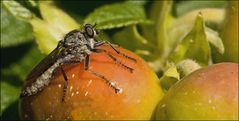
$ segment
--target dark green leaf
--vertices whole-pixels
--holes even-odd
[[[44,55],[40,53],[36,46],[32,46],[32,44],[27,44],[27,45],[11,48],[1,49],[1,115],[5,110],[9,106],[14,102],[17,101],[19,96],[21,87],[27,75],[38,62],[42,59]]]
[[[28,2],[32,7],[36,7],[37,6],[37,2],[34,0],[27,0],[27,4]]]
[[[1,79],[8,81],[8,82],[12,80],[13,81],[15,81],[11,79],[16,79],[22,81],[26,78],[27,75],[33,67],[35,65],[45,56],[41,53],[40,52],[36,46],[30,46],[31,48],[30,47],[29,49],[29,44],[26,45],[17,47],[18,48],[13,48],[1,49],[1,56],[3,64],[1,64],[1,75],[2,73]],[[17,77],[15,78],[9,78],[11,77]],[[13,60],[12,61],[12,62],[9,61]],[[14,83],[17,84],[17,82]]]
[[[1,7],[1,47],[5,47],[14,46],[31,41],[33,38],[32,29],[30,25],[30,24],[27,23],[22,21],[18,20],[6,11],[4,7]]]
[[[14,86],[8,83],[4,82],[1,81],[1,116],[3,112],[3,111],[10,105],[15,101],[18,99],[20,90],[20,87]]]
[[[97,28],[104,29],[108,29],[121,27],[126,26],[133,24],[144,23],[149,23],[149,22],[146,18],[146,17],[143,6],[125,2],[127,3],[121,3],[106,5],[96,9],[92,13],[87,16],[84,22],[84,23],[97,24]]]
[[[39,2],[41,1],[33,0],[21,0],[23,1],[18,1],[22,6],[29,10],[32,14],[33,15],[41,18],[41,16],[39,8]]]

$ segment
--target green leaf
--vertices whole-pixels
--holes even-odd
[[[1,49],[1,116],[5,111],[6,108],[7,110],[9,106],[13,103],[17,101],[19,96],[21,87],[23,82],[26,78],[27,75],[33,68],[45,55],[41,54],[35,45],[34,47],[32,43],[30,44],[22,45],[17,47]],[[3,117],[12,117],[8,115]],[[14,108],[17,109],[17,107]],[[18,105],[13,105],[16,106]]]
[[[190,59],[194,60],[200,64],[204,65],[208,65],[211,58],[210,59],[211,54],[209,44],[206,37],[204,23],[204,22],[202,17],[200,13],[197,17],[193,27],[190,33],[187,34],[179,45],[178,44],[174,51],[170,57],[170,58],[173,62],[177,63],[181,60],[186,59]]]
[[[20,87],[14,86],[5,82],[2,82],[1,80],[1,116],[3,112],[9,105],[10,105],[18,99],[20,90]]]
[[[37,8],[38,6],[38,2],[35,0],[26,0],[24,1],[18,1],[22,6],[26,7],[26,10],[27,8],[30,12],[32,9],[33,8]]]
[[[1,7],[1,48],[3,47],[7,47],[14,46],[28,42],[32,40],[33,40],[34,37],[33,37],[31,25],[25,22],[19,20],[14,17],[5,10],[5,7]]]
[[[192,26],[198,13],[202,13],[204,20],[207,26],[211,27],[211,24],[216,25],[216,28],[220,28],[221,25],[225,17],[225,11],[224,9],[212,8],[203,8],[205,9],[200,9],[188,12],[188,13],[182,16],[181,16],[177,19],[173,25],[173,29],[176,29],[182,26]],[[187,30],[186,28],[185,30]],[[171,34],[171,31],[170,32]]]
[[[51,52],[57,45],[58,41],[59,41],[70,31],[75,29],[79,29],[80,26],[76,21],[63,11],[55,6],[54,4],[46,2],[41,1],[39,4],[41,14],[43,18],[43,20],[36,17],[35,17],[29,22],[32,24],[37,43],[39,45],[39,49],[44,53],[47,54]]]
[[[41,1],[39,5],[42,17],[43,17],[44,21],[48,22],[50,24],[54,27],[55,27],[61,31],[65,33],[70,31],[74,29],[79,29],[80,26],[79,25],[74,19],[65,12],[52,3],[46,2]],[[52,9],[49,9],[50,8]]]
[[[165,73],[164,72],[165,76],[175,78],[178,80],[180,79],[180,76],[177,70],[176,66],[174,66],[170,67]]]
[[[171,13],[171,7],[173,2],[171,0],[169,1],[157,1],[153,2],[150,12],[150,18],[153,22],[153,24],[151,25],[144,25],[142,26],[143,30],[143,34],[146,38],[147,39],[158,48],[158,56],[166,55],[166,52],[167,54],[169,48],[168,43],[168,35],[167,31],[171,24],[173,20]]]
[[[146,17],[143,6],[136,4],[136,5],[131,3],[125,2],[127,3],[121,3],[106,5],[96,9],[86,17],[84,23],[97,24],[97,28],[102,29],[106,29],[117,28],[134,24],[143,23],[149,23],[149,22],[146,18]]]
[[[33,46],[30,44],[31,45],[29,49],[29,44],[22,46],[11,48],[1,49],[1,55],[2,59],[0,60],[3,62],[3,66],[5,67],[1,67],[1,81],[3,80],[8,82],[11,81],[16,84],[22,82],[16,82],[25,80],[26,77],[29,72],[30,72],[34,65],[35,65],[46,55],[44,55],[38,50],[36,46]],[[13,77],[15,78],[10,78]],[[12,80],[15,79],[17,80]]]
[[[207,27],[206,28],[206,32],[207,40],[209,41],[210,45],[211,45],[215,48],[216,48],[219,53],[222,54],[224,53],[224,46],[222,40],[219,36],[219,34],[215,31]]]
[[[27,4],[28,2],[32,7],[36,7],[37,6],[37,2],[34,0],[27,0]]]
[[[118,44],[122,46],[127,49],[132,51],[144,58],[145,60],[149,60],[153,57],[151,57],[154,46],[149,44],[148,42],[144,37],[140,35],[136,26],[137,25],[131,25],[118,32],[113,35],[113,41]]]
[[[171,8],[173,4],[173,1],[171,0],[167,1],[156,1],[152,2],[152,6],[151,7],[149,17],[151,18],[149,19],[153,21],[153,24],[149,25],[141,25],[142,29],[142,35],[149,41],[150,45],[153,45],[153,51],[150,51],[155,53],[151,54],[154,59],[151,59],[151,62],[150,60],[149,64],[155,71],[159,71],[163,68],[162,67],[166,60],[169,53],[172,48],[173,47],[168,45],[170,45],[168,29],[170,28],[172,23],[173,23],[174,19],[171,13]]]
[[[138,47],[142,46],[141,47],[146,44],[147,44],[147,40],[145,39],[138,33],[137,29],[138,28],[134,25],[127,27],[123,29],[124,30],[118,32],[113,36],[113,40],[117,43],[118,43],[122,46],[128,49],[133,51],[137,49],[137,47]],[[132,44],[133,43],[135,44]]]
[[[170,47],[171,46],[173,46],[173,48],[180,42],[182,41],[183,37],[189,33],[192,28],[196,18],[197,18],[198,13],[202,13],[205,23],[212,23],[218,25],[220,25],[221,24],[224,17],[224,10],[222,9],[215,9],[209,8],[211,9],[203,9],[197,10],[190,12],[185,15],[178,18],[173,25],[169,32],[170,34],[169,39],[171,43]],[[213,30],[208,27],[205,27],[205,30],[207,38],[211,46],[211,49],[216,49],[219,53],[223,53],[224,51],[224,49],[222,41],[217,32]],[[214,48],[212,48],[213,46]]]
[[[29,10],[24,7],[19,3],[16,1],[9,1],[6,0],[2,1],[2,3],[5,7],[13,16],[23,20],[29,21],[28,20],[32,19],[33,15]]]
[[[182,1],[177,4],[176,5],[175,9],[176,8],[177,15],[180,16],[188,12],[196,9],[207,8],[223,8],[225,6],[226,2],[225,0],[207,0],[203,1]]]
[[[16,106],[13,108],[18,111],[18,105],[12,105],[14,103],[19,99],[20,90],[23,82],[25,79],[27,75],[31,70],[45,55],[41,54],[39,50],[38,50],[36,46],[31,46],[31,48],[30,49],[25,46],[23,47],[21,46],[17,48],[5,49],[1,50],[1,55],[4,59],[2,60],[1,67],[1,117],[3,117],[7,119],[12,119],[11,115],[9,115],[8,109],[9,107],[11,111],[12,110],[12,106]],[[16,62],[10,62],[14,60],[13,59],[14,57]],[[15,58],[15,57],[20,55],[20,59],[19,57]],[[8,56],[14,56],[13,58],[12,58]],[[18,52],[16,55],[16,51]],[[4,67],[2,67],[3,64]],[[26,48],[24,49],[21,48]]]
[[[135,0],[135,1],[130,0],[126,0],[126,3],[128,3],[140,5],[147,5],[145,4],[150,1],[147,0],[139,0],[141,1],[137,0],[139,1]]]
[[[33,15],[34,16],[41,17],[39,7],[39,2],[41,1],[33,0],[25,0],[23,1],[18,1],[21,5],[30,11]]]
[[[162,87],[166,90],[167,90],[174,84],[178,81],[180,80],[180,73],[179,73],[175,64],[176,63],[167,63],[166,66],[167,69],[165,70],[163,75],[160,79],[160,83]]]

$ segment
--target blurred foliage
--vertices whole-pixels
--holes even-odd
[[[73,29],[79,29],[86,23],[97,24],[97,28],[104,30],[100,35],[103,39],[120,45],[134,52],[146,60],[151,67],[158,75],[166,90],[172,85],[191,72],[182,62],[188,61],[196,65],[197,69],[201,66],[206,66],[213,63],[212,58],[217,54],[222,55],[229,47],[222,45],[227,35],[223,34],[224,39],[220,37],[221,28],[229,26],[229,30],[223,30],[230,33],[230,25],[224,25],[225,17],[225,7],[227,2],[221,0],[205,1],[148,1],[146,0],[138,1],[65,1],[61,0],[57,1],[38,1],[32,0],[20,1],[9,1],[3,0],[1,3],[1,119],[19,119],[18,115],[18,97],[23,83],[27,75],[38,62],[56,47],[58,41],[62,39],[66,33]],[[238,41],[238,38],[233,41]]]
[[[186,11],[191,11],[202,8],[221,8],[225,6],[225,1],[223,0],[206,0],[204,1],[183,1],[177,4],[176,5],[175,10],[178,16],[181,16],[185,14],[186,13],[188,12]]]
[[[176,63],[178,63],[180,60],[193,58],[195,61],[203,65],[208,65],[208,64],[210,60],[210,51],[209,44],[207,40],[204,28],[204,24],[203,19],[201,14],[199,14],[196,19],[195,24],[191,31],[183,38],[181,43],[179,43],[173,52],[170,57],[170,60]],[[201,46],[198,46],[199,45]]]
[[[216,52],[214,52],[218,54],[214,54],[214,61],[217,62],[223,62],[225,61],[238,63],[239,61],[238,54],[238,3],[239,5],[238,1],[230,1],[227,7],[226,12],[226,16],[224,17],[228,18],[224,20],[222,26],[222,30],[220,31],[220,35],[223,41],[223,43],[225,47],[225,52],[223,55],[219,54]]]
[[[121,27],[130,25],[135,24],[143,23],[147,23],[150,21],[147,21],[145,13],[142,5],[135,4],[130,2],[126,2],[122,3],[119,3],[107,5],[105,5],[99,8],[95,9],[92,13],[88,15],[84,21],[84,24],[88,23],[93,24],[91,25],[97,24],[97,28],[102,29],[109,29]]]
[[[30,41],[34,38],[33,36],[32,29],[29,23],[27,23],[23,21],[17,19],[13,16],[8,14],[5,8],[1,7],[1,48],[3,47],[7,47],[16,46],[20,44],[26,43]]]
[[[51,3],[45,2],[39,4],[39,8],[42,18],[42,19],[39,18],[35,16],[34,15],[33,19],[29,20],[33,27],[34,35],[38,44],[40,51],[46,54],[50,53],[56,46],[59,40],[61,40],[64,36],[65,34],[74,29],[76,29],[80,27],[74,19],[73,19],[63,11]]]

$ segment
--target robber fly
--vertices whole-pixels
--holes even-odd
[[[88,69],[90,61],[90,57],[91,53],[100,53],[105,52],[107,56],[111,58],[111,60],[115,62],[132,73],[134,69],[122,63],[118,60],[112,55],[105,50],[97,48],[103,45],[108,45],[117,53],[122,55],[126,58],[136,62],[135,58],[130,57],[123,53],[122,53],[114,47],[114,45],[109,42],[105,41],[97,41],[96,37],[99,35],[99,31],[93,26],[89,24],[87,24],[83,27],[83,31],[79,30],[74,30],[65,35],[64,39],[60,41],[55,49],[35,67],[27,77],[27,81],[32,81],[32,83],[28,85],[26,85],[25,89],[22,91],[20,97],[30,96],[35,94],[43,90],[50,82],[53,77],[54,74],[58,68],[60,69],[62,74],[63,74],[64,80],[64,84],[62,100],[63,102],[65,96],[68,84],[68,78],[63,68],[63,65],[76,64],[85,61],[84,65],[84,69],[94,75],[104,80],[109,86],[111,88],[116,92],[114,93],[121,93],[122,91],[121,87],[116,86],[114,82],[110,80],[109,80],[104,76],[97,72],[89,70]]]

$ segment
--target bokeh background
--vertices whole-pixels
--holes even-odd
[[[1,3],[1,119],[19,119],[18,102],[21,89],[27,75],[36,64],[47,55],[50,51],[56,47],[58,41],[63,38],[66,33],[73,29],[79,28],[86,23],[97,24],[97,28],[102,30],[99,39],[103,39],[120,45],[125,48],[130,50],[142,57],[158,75],[162,82],[166,91],[174,82],[166,83],[169,78],[174,78],[175,82],[182,78],[177,70],[166,74],[176,68],[177,64],[185,60],[192,60],[196,65],[205,66],[220,62],[234,62],[238,63],[238,2],[234,1],[215,0],[211,1],[151,1],[147,0],[133,1],[124,1],[120,0],[108,1],[65,1],[61,0],[40,2],[35,0],[17,1],[11,1],[3,0]],[[194,42],[192,45],[188,44]]]

